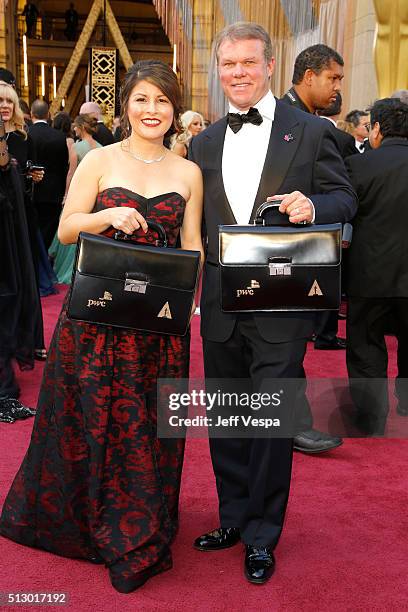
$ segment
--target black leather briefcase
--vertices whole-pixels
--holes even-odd
[[[188,328],[191,310],[198,278],[200,253],[195,251],[167,248],[167,239],[163,226],[157,223],[148,221],[149,229],[158,232],[161,246],[153,246],[135,243],[120,231],[113,238],[81,232],[78,241],[68,308],[68,316],[73,319],[87,322],[141,330],[163,334],[184,335]]]
[[[340,304],[341,224],[319,225],[294,225],[287,221],[287,215],[278,214],[282,219],[282,225],[265,226],[265,218],[276,215],[279,203],[264,203],[258,208],[254,225],[219,225],[219,257],[221,285],[221,307],[224,312],[291,311],[313,311],[338,309]]]

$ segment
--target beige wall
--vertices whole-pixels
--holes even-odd
[[[348,13],[346,22],[344,48],[345,70],[345,76],[343,94],[343,115],[352,109],[363,109],[373,103],[378,97],[378,91],[373,53],[376,25],[376,18],[372,0],[348,0]]]

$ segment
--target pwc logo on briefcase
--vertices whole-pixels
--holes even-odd
[[[87,308],[94,307],[102,307],[102,308],[106,307],[106,301],[112,301],[112,295],[109,291],[105,291],[103,297],[96,299],[88,299]]]
[[[260,283],[256,280],[251,280],[251,285],[241,289],[236,289],[236,297],[239,298],[243,296],[252,296],[256,294],[254,290],[261,287]],[[308,293],[308,297],[319,296],[323,296],[323,293],[316,279],[315,279]]]
[[[236,292],[236,297],[246,296],[250,295],[254,295],[254,289],[260,288],[260,286],[259,282],[255,280],[251,280],[251,284],[247,287],[242,289],[237,289]]]

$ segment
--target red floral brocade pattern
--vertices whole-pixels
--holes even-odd
[[[39,548],[61,555],[105,563],[115,575],[126,578],[151,570],[152,574],[169,568],[171,564],[169,545],[177,529],[178,501],[184,446],[184,440],[156,439],[156,378],[188,378],[189,337],[167,336],[77,322],[67,319],[65,303],[51,343],[38,403],[38,410],[29,448],[4,504],[0,525],[0,533],[20,543]],[[115,187],[105,190],[98,195],[95,211],[114,206],[131,206],[165,226],[170,246],[175,246],[184,213],[185,201],[178,193],[171,193],[147,199],[129,190]],[[153,241],[157,236],[140,232],[140,240]]]

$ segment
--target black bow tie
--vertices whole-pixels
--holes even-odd
[[[232,113],[228,113],[228,124],[232,131],[236,133],[242,128],[243,123],[251,123],[255,125],[260,125],[263,121],[263,119],[257,108],[251,107],[246,114]]]

